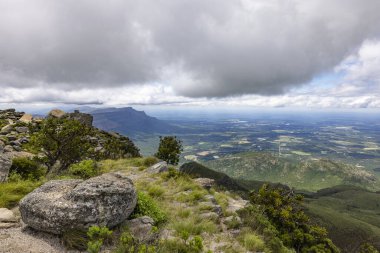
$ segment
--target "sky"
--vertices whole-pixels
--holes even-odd
[[[11,107],[21,107],[25,108],[64,105],[121,106],[153,106],[230,107],[237,106],[261,108],[338,108],[347,109],[363,108],[376,109],[380,107],[380,0],[374,0],[141,0],[137,1],[127,0],[0,0],[0,108]]]

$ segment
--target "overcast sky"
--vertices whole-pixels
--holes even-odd
[[[112,105],[197,105],[275,107],[348,108],[380,108],[380,0],[160,0],[101,0],[0,0],[0,107],[6,107],[10,104],[28,105],[32,106],[44,104],[94,104],[107,106]]]

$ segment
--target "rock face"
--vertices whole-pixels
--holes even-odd
[[[0,152],[0,183],[3,182],[5,182],[7,180],[9,172],[9,170],[12,164],[12,162],[9,156],[5,154],[1,154]]]
[[[47,183],[38,188],[23,198],[20,202],[20,209],[22,220],[31,227],[37,230],[58,234],[71,229],[85,229],[93,225],[113,227],[119,224],[129,217],[136,205],[136,192],[131,180],[122,174],[116,173],[108,173],[85,181],[81,180],[54,180]]]

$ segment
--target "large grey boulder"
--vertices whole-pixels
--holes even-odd
[[[3,182],[4,182],[7,180],[10,168],[12,164],[12,162],[11,158],[7,154],[1,153],[0,154],[0,183]]]
[[[20,210],[22,219],[26,224],[35,229],[56,234],[60,234],[71,229],[86,229],[93,225],[113,227],[127,219],[134,209],[137,201],[135,188],[131,180],[127,177],[119,173],[108,173],[85,181],[81,180],[54,180],[47,183],[38,188],[23,198],[20,202]]]

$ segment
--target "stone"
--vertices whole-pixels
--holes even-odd
[[[17,140],[17,136],[15,135],[7,135],[7,136],[8,141],[13,141]]]
[[[7,125],[3,127],[2,127],[0,132],[3,134],[8,134],[12,132],[14,128],[13,129],[13,125],[9,124],[10,125]]]
[[[29,138],[27,137],[21,137],[18,141],[23,144],[28,143],[29,143]]]
[[[48,113],[48,117],[61,118],[63,118],[66,114],[65,112],[59,109],[54,109],[52,110]]]
[[[214,179],[206,178],[197,178],[193,180],[195,181],[195,182],[202,187],[208,190],[213,186],[214,186],[215,182],[215,180]]]
[[[15,130],[19,133],[25,133],[29,132],[29,128],[27,127],[15,127]]]
[[[4,222],[0,222],[0,229],[7,229],[21,226],[21,224],[17,223],[12,223],[6,222],[2,223]]]
[[[3,222],[7,223],[12,222],[17,222],[17,220],[13,212],[10,210],[6,208],[0,208],[0,222],[5,223]]]
[[[1,154],[4,150],[5,144],[1,139],[0,141],[0,152]]]
[[[12,161],[8,155],[4,154],[0,154],[0,183],[3,182],[5,182],[7,180],[10,168],[12,164]]]
[[[160,162],[155,164],[148,168],[147,171],[150,173],[161,173],[167,171],[168,171],[168,167],[167,162],[163,161]]]
[[[27,123],[31,123],[33,119],[33,116],[30,114],[24,114],[19,120],[20,122]]]
[[[12,146],[10,145],[6,145],[4,148],[4,152],[13,152],[14,150]]]
[[[51,180],[27,195],[20,201],[19,206],[20,211],[23,222],[36,230],[59,234],[72,229],[80,229],[85,230],[94,225],[112,228],[126,220],[135,208],[137,200],[135,187],[130,179],[121,173],[109,173],[86,180]]]
[[[151,217],[147,216],[143,216],[143,217],[136,218],[131,220],[127,220],[125,223],[133,237],[141,242],[147,242],[152,240],[154,236],[153,232],[152,230],[154,225],[154,221]]]

